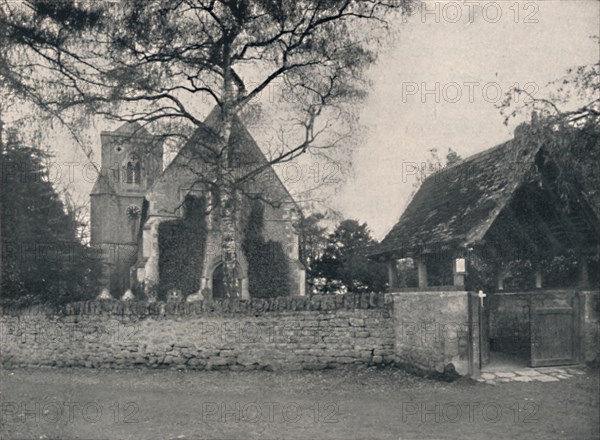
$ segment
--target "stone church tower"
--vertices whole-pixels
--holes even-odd
[[[138,246],[145,196],[147,191],[162,171],[163,152],[161,143],[137,123],[127,123],[115,131],[101,133],[101,173],[90,195],[91,201],[91,244],[102,254],[103,268],[103,283],[112,292],[121,294],[130,287],[130,281],[132,277],[131,269],[137,259]]]

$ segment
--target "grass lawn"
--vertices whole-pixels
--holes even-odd
[[[1,428],[0,439],[162,439],[258,439],[262,440],[281,439],[524,439],[599,439],[599,380],[597,371],[551,383],[507,383],[494,386],[465,380],[452,383],[436,382],[416,377],[399,370],[356,369],[309,372],[192,372],[141,370],[41,369],[0,371]]]

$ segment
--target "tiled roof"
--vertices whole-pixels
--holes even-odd
[[[441,170],[427,178],[413,198],[398,222],[381,242],[371,250],[373,256],[385,254],[410,255],[417,249],[421,252],[427,252],[431,248],[449,245],[458,246],[469,246],[481,240],[497,216],[510,199],[515,190],[533,175],[535,158],[541,146],[526,145],[514,139],[505,143],[468,158]]]
[[[220,107],[215,107],[196,130],[163,172],[161,176],[155,181],[155,186],[167,173],[167,169],[183,164],[189,166],[207,164],[216,164],[217,160],[215,154],[219,153],[212,149],[217,145],[217,135],[220,111]],[[275,186],[271,185],[270,189],[278,188],[284,193],[277,199],[295,204],[293,198],[285,186],[273,171],[266,157],[239,117],[234,116],[231,131],[231,143],[232,149],[229,154],[237,163],[240,168],[250,172],[257,169],[264,169],[263,173],[271,173],[279,184]]]

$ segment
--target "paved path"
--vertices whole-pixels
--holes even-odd
[[[556,382],[585,374],[582,368],[576,367],[552,367],[530,368],[522,368],[513,370],[504,368],[498,369],[491,367],[482,369],[480,377],[476,379],[479,382],[495,385],[494,384],[510,382]]]

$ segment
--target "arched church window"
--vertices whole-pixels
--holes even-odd
[[[133,164],[130,160],[127,164],[126,169],[126,183],[133,183],[133,177],[134,173],[133,168]]]
[[[125,168],[125,172],[124,179],[125,183],[130,184],[139,184],[141,181],[141,166],[139,162],[136,157],[131,156],[128,161],[124,168]]]
[[[135,184],[139,184],[141,179],[141,167],[139,162],[136,162],[134,166],[133,173],[133,183]]]

